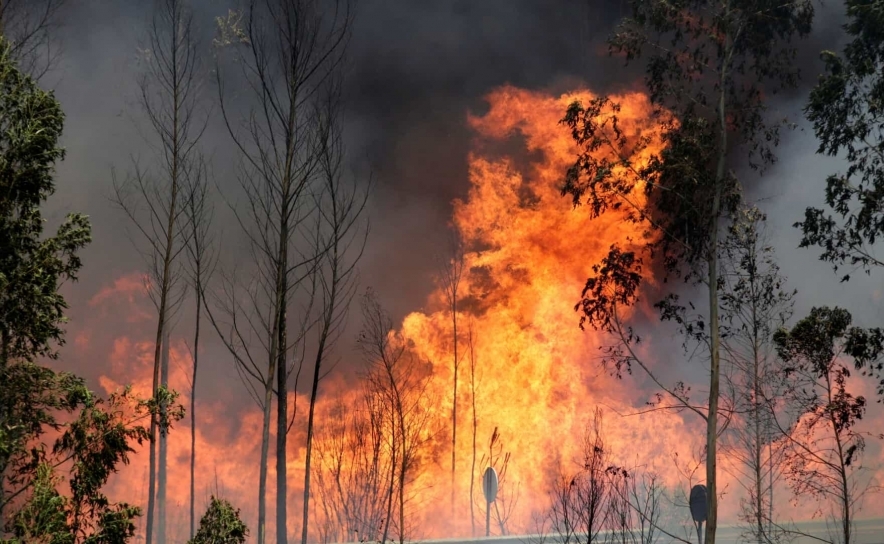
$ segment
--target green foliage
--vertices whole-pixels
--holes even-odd
[[[248,533],[248,528],[240,519],[238,509],[234,509],[228,501],[212,496],[209,507],[201,519],[198,531],[192,540],[187,544],[243,544]]]
[[[884,71],[880,68],[884,62],[884,2],[880,0],[846,0],[848,24],[844,27],[851,39],[840,56],[830,50],[822,53],[826,71],[812,92],[805,111],[820,142],[818,152],[834,156],[844,154],[850,164],[845,172],[828,176],[825,198],[829,210],[811,207],[806,209],[804,221],[795,224],[803,233],[800,247],[816,246],[822,249],[821,259],[832,263],[836,271],[845,264],[864,269],[868,273],[870,268],[884,264],[873,252],[873,246],[884,232]],[[849,274],[844,274],[842,281],[849,280]]]
[[[851,372],[840,360],[842,354],[846,354],[846,341],[850,335],[851,314],[845,309],[821,307],[812,309],[809,315],[801,320],[789,331],[782,329],[775,333],[774,338],[779,356],[789,365],[785,369],[786,376],[793,376],[797,384],[793,396],[798,400],[803,414],[812,414],[817,418],[831,421],[835,432],[840,434],[850,430],[864,414],[866,402],[864,396],[854,396],[846,391],[846,384]],[[845,463],[850,466],[852,457],[861,446],[861,441],[848,449]]]
[[[852,338],[862,331],[851,326],[852,316],[844,309],[823,307],[814,309],[790,330],[780,329],[774,338],[780,356],[786,364],[785,375],[790,386],[782,395],[786,410],[796,424],[783,435],[789,439],[785,464],[789,483],[796,497],[810,496],[833,507],[832,516],[838,521],[840,541],[850,542],[851,524],[861,506],[861,500],[870,487],[857,479],[865,444],[865,434],[855,428],[866,412],[866,398],[848,393],[847,382],[851,374],[843,360],[850,354]]]
[[[79,214],[69,214],[53,238],[42,239],[43,223],[40,206],[54,191],[54,163],[63,157],[64,152],[58,145],[64,119],[60,106],[52,93],[41,90],[31,78],[19,71],[10,57],[10,44],[0,36],[0,366],[6,366],[10,360],[19,359],[31,361],[40,356],[58,356],[51,344],[63,342],[63,312],[68,305],[58,291],[61,281],[74,280],[81,265],[77,252],[91,240],[90,226],[86,217]]]
[[[629,61],[646,58],[646,84],[652,104],[653,135],[622,123],[621,105],[604,96],[587,104],[573,103],[561,122],[569,128],[581,151],[566,175],[562,193],[571,197],[575,205],[587,204],[592,218],[612,210],[622,213],[625,221],[638,225],[641,235],[628,241],[629,246],[614,246],[586,284],[577,310],[582,310],[581,324],[619,334],[629,344],[640,341],[630,328],[620,325],[614,317],[615,307],[634,304],[642,286],[642,273],[652,266],[664,270],[664,281],[676,276],[694,282],[707,281],[708,268],[718,250],[717,229],[720,219],[732,217],[740,211],[741,187],[727,165],[737,147],[748,150],[748,164],[758,169],[774,161],[781,123],[765,123],[765,97],[797,82],[791,39],[809,33],[814,10],[809,0],[785,3],[774,0],[733,0],[723,3],[706,0],[681,0],[674,2],[631,0],[632,16],[624,20],[609,41],[611,52],[622,55]],[[629,350],[614,348],[608,352],[607,362],[613,362],[618,373],[634,359]],[[658,306],[664,319],[673,319],[683,308],[662,303]],[[651,157],[640,164],[635,158],[640,156]]]
[[[81,264],[76,252],[90,241],[90,228],[85,216],[71,214],[52,238],[42,239],[44,221],[39,207],[54,192],[54,162],[64,156],[58,144],[64,118],[59,105],[51,93],[44,92],[10,60],[9,43],[0,36],[0,531],[13,534],[12,543],[75,544],[124,544],[135,534],[133,520],[141,510],[125,503],[112,503],[102,490],[111,475],[128,462],[134,446],[150,438],[147,430],[141,423],[162,409],[164,430],[183,416],[183,407],[174,404],[178,394],[164,388],[155,400],[134,399],[129,388],[102,401],[87,389],[83,379],[68,373],[60,373],[34,363],[39,357],[58,357],[53,344],[62,344],[65,302],[58,291],[61,281],[74,280]],[[69,493],[59,492],[60,479],[53,471],[60,466],[70,466]],[[50,432],[56,436],[51,449],[44,436]]]
[[[59,494],[57,488],[60,478],[56,476],[50,464],[42,463],[37,468],[36,477],[33,483],[33,492],[30,499],[17,513],[13,519],[12,524],[13,533],[16,539],[8,542],[17,542],[56,544],[74,544],[75,540],[69,529],[67,521],[68,500]]]
[[[128,388],[121,393],[111,394],[107,401],[91,397],[75,420],[56,443],[52,451],[70,458],[72,462],[70,482],[71,498],[71,532],[85,542],[123,542],[135,534],[132,519],[140,513],[140,509],[124,503],[112,504],[102,491],[108,479],[117,469],[120,464],[129,464],[129,454],[134,452],[133,443],[140,445],[149,438],[147,427],[132,423],[146,420],[148,413],[147,402],[133,398]]]
[[[142,424],[148,421],[152,402],[135,398],[128,389],[112,394],[105,400],[96,397],[89,391],[77,399],[78,407],[66,410],[77,414],[70,423],[60,424],[50,415],[48,420],[53,428],[63,431],[49,452],[40,440],[29,450],[19,449],[13,458],[21,461],[10,466],[5,497],[7,504],[14,505],[16,497],[28,497],[7,519],[7,526],[18,539],[11,542],[69,542],[73,544],[123,544],[135,534],[134,518],[140,515],[140,508],[124,503],[112,503],[102,490],[110,476],[129,461],[129,454],[135,451],[133,446],[150,439],[148,429]],[[58,491],[60,480],[52,471],[55,466],[70,465],[69,493],[63,498]],[[12,367],[28,366],[50,376],[50,371],[25,362]],[[36,422],[27,420],[27,416],[19,413],[18,418],[36,427]],[[47,398],[58,391],[43,391]],[[33,435],[40,436],[41,430]]]
[[[46,461],[46,451],[40,443],[41,436],[49,430],[60,431],[63,427],[59,415],[73,413],[86,402],[90,395],[82,379],[67,373],[59,373],[27,361],[22,361],[0,367],[0,478],[0,512],[4,508],[16,491],[26,484],[40,463]]]

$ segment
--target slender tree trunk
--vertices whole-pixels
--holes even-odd
[[[405,538],[404,508],[405,496],[405,484],[407,468],[407,457],[404,452],[405,446],[405,442],[404,433],[400,433],[400,438],[402,442],[401,448],[404,450],[400,458],[402,462],[399,473],[399,485],[398,496],[399,508],[398,512],[399,522],[399,543],[404,544]]]
[[[755,514],[757,526],[757,539],[760,544],[765,541],[764,534],[765,533],[763,516],[764,510],[762,496],[763,475],[762,472],[762,445],[761,441],[760,404],[759,400],[760,392],[760,383],[758,355],[756,350],[754,366],[753,387],[753,412],[755,432],[754,435],[754,452],[755,499]]]
[[[167,490],[167,468],[168,438],[166,432],[160,432],[159,440],[158,486],[157,501],[158,517],[157,540],[158,544],[165,544],[166,538]],[[161,385],[168,389],[169,359],[169,333],[167,329],[163,335],[163,346],[161,360]],[[160,406],[161,417],[165,418],[167,407],[164,401]]]
[[[317,352],[317,360],[315,361],[314,372],[309,409],[307,428],[307,434],[305,458],[305,472],[303,506],[301,544],[306,544],[308,536],[309,506],[310,496],[312,452],[314,429],[314,421],[316,400],[318,395],[318,387],[320,375],[321,361],[322,354],[324,350],[326,338],[322,337]]]
[[[156,471],[157,461],[156,457],[157,449],[157,418],[156,414],[151,414],[150,437],[148,501],[146,520],[146,540],[147,544],[151,544],[153,536],[154,514],[156,490]],[[162,334],[162,327],[163,321],[161,316],[159,321],[160,325],[158,327],[155,354],[155,359],[152,386],[152,396],[156,399],[159,383],[159,375],[160,367],[159,362],[161,350]]]
[[[398,492],[399,508],[399,540],[400,544],[404,544],[405,538],[404,510],[406,474],[408,466],[407,443],[407,438],[403,404],[398,389],[393,388],[396,393],[396,406],[400,429],[400,442],[401,454],[400,458],[401,464],[399,472],[399,488]]]
[[[715,544],[715,533],[717,525],[717,451],[718,415],[720,376],[720,359],[719,355],[720,341],[720,332],[718,320],[718,292],[717,223],[713,218],[713,231],[710,250],[712,254],[708,260],[711,348],[709,407],[707,422],[707,448],[706,469],[708,508],[706,527],[705,544]],[[718,208],[720,197],[720,191],[716,188],[714,208]],[[717,218],[717,213],[712,216]]]
[[[287,322],[286,307],[282,306],[279,312],[279,350],[277,358],[277,437],[276,460],[276,486],[277,490],[276,503],[276,532],[277,544],[287,544],[287,431],[288,415],[287,410],[288,388],[288,377],[286,360],[287,350]],[[288,286],[285,277],[283,277],[283,294]]]
[[[382,535],[381,544],[386,544],[389,534],[389,528],[392,516],[392,505],[397,468],[397,454],[398,444],[396,434],[396,421],[394,413],[395,409],[391,403],[390,411],[391,435],[391,457],[390,474],[389,489],[387,495],[387,500],[386,513],[384,521],[384,526]]]
[[[476,469],[477,445],[477,424],[476,401],[475,396],[476,392],[475,383],[475,368],[474,349],[471,327],[469,332],[470,364],[470,381],[472,412],[472,454],[470,484],[470,502],[471,524],[471,536],[475,537],[476,528],[475,511],[475,491]]]
[[[761,369],[761,360],[760,347],[762,340],[760,336],[757,308],[760,294],[756,290],[755,267],[749,270],[750,277],[753,354],[753,376],[752,393],[754,428],[753,463],[755,482],[755,511],[757,538],[759,544],[765,541],[765,527],[763,518],[764,510],[762,490],[763,480],[762,440],[761,431],[761,379],[760,375]],[[751,258],[753,263],[757,262],[756,244],[753,236],[752,243],[749,249]]]
[[[843,540],[841,544],[851,544],[852,536],[852,519],[850,506],[851,496],[847,472],[847,468],[845,464],[843,444],[841,434],[833,412],[828,408],[833,405],[832,390],[830,372],[826,372],[826,383],[828,403],[825,409],[829,410],[828,415],[828,419],[832,426],[835,439],[835,443],[837,448],[838,460],[837,470],[839,479],[840,495],[839,500],[842,513],[841,519]]]
[[[458,371],[459,367],[458,352],[457,319],[457,292],[455,286],[453,294],[452,313],[454,352],[453,379],[452,420],[451,468],[450,481],[450,503],[451,515],[454,516],[456,484],[456,455],[457,433],[457,405]]]
[[[273,396],[273,382],[275,366],[275,352],[274,357],[270,357],[271,362],[268,366],[268,374],[264,394],[264,407],[262,425],[262,433],[261,454],[259,474],[258,507],[258,525],[257,540],[258,544],[264,544],[266,539],[266,497],[269,444],[269,435],[271,411]],[[273,342],[276,342],[275,337]]]
[[[725,82],[728,71],[728,63],[731,46],[729,37],[726,36],[726,46],[729,52],[723,63],[721,74],[718,109],[719,123],[719,153],[711,214],[709,244],[707,261],[710,317],[710,340],[711,346],[709,408],[707,422],[706,481],[708,504],[705,538],[705,544],[715,544],[715,535],[717,527],[717,452],[718,412],[720,389],[720,333],[718,283],[718,253],[719,225],[718,218],[720,213],[722,192],[726,177],[727,137]]]
[[[5,329],[0,332],[0,370],[5,370],[9,364],[9,331]],[[0,465],[0,524],[6,519],[3,515],[5,505],[5,495],[4,491],[5,479],[5,472],[9,459],[4,456]],[[0,414],[4,417],[0,422],[0,424],[5,424],[5,414]],[[0,33],[2,33],[2,25],[0,25]],[[2,0],[0,0],[0,6],[2,6]]]
[[[196,308],[192,376],[191,403],[190,401],[191,413],[191,447],[190,470],[190,538],[192,540],[195,534],[195,472],[196,450],[196,413],[195,406],[198,364],[200,325],[201,310],[202,306],[202,289],[201,280],[198,279],[196,293]],[[201,278],[201,267],[197,263],[196,277]]]
[[[332,275],[330,285],[330,291],[327,305],[323,305],[324,311],[326,312],[316,354],[308,417],[305,459],[305,474],[301,544],[307,544],[309,515],[312,454],[315,410],[322,363],[325,353],[326,345],[334,317],[338,285],[339,281],[337,265],[339,259],[337,242],[332,248],[333,254],[331,260]],[[337,211],[333,200],[332,215],[337,218]],[[332,234],[336,237],[340,234],[336,231]]]
[[[177,15],[173,20],[175,42],[171,48],[173,88],[172,122],[171,133],[171,164],[169,173],[171,181],[170,200],[166,230],[165,251],[161,281],[160,303],[154,362],[153,395],[156,396],[161,379],[165,379],[160,374],[161,347],[167,326],[167,303],[168,293],[171,287],[171,271],[177,212],[179,181],[179,109],[179,85],[177,29],[178,21]],[[147,544],[152,544],[154,502],[156,495],[156,457],[154,445],[152,443],[150,465],[149,496],[147,523]],[[156,441],[158,420],[154,415],[151,422],[151,438]],[[162,481],[160,492],[165,496],[165,481]],[[160,514],[162,524],[166,523],[163,510]]]
[[[166,259],[164,267],[164,276],[160,299],[160,307],[157,331],[156,337],[152,391],[153,397],[157,397],[160,382],[161,356],[163,333],[165,328],[166,298],[168,290],[168,273],[171,249],[171,240],[173,217],[171,213],[168,228]],[[158,419],[157,414],[152,414],[150,431],[151,443],[149,462],[149,492],[146,525],[146,542],[149,544],[153,543],[154,513],[156,496],[157,444]],[[171,208],[174,210],[174,200]]]

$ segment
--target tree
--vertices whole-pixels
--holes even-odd
[[[25,362],[13,365],[21,371],[6,376],[4,398],[14,399],[20,412],[19,419],[35,429],[33,442],[19,447],[8,483],[15,485],[7,500],[18,507],[3,523],[15,538],[3,542],[19,544],[38,542],[65,544],[96,543],[123,544],[135,535],[134,519],[140,515],[140,508],[124,503],[112,503],[102,490],[110,476],[129,461],[129,454],[135,452],[134,445],[149,440],[148,430],[142,423],[159,410],[162,402],[169,407],[159,424],[165,429],[183,416],[183,407],[175,404],[176,394],[162,389],[159,403],[154,399],[143,400],[133,397],[128,388],[103,400],[87,390],[82,380]],[[55,474],[55,468],[70,463],[69,491],[63,496],[59,490],[62,479]],[[40,437],[50,428],[61,432],[50,449]],[[38,394],[45,399],[30,406],[24,402],[35,400],[33,396],[19,397],[22,389]],[[63,424],[56,419],[57,411],[75,414],[74,420]],[[51,379],[36,381],[28,379],[38,374]],[[24,501],[11,502],[18,496],[25,497]]]
[[[656,132],[650,135],[627,121],[622,123],[621,105],[606,97],[595,98],[588,104],[572,103],[563,119],[581,150],[575,163],[566,173],[563,191],[576,205],[586,203],[593,218],[610,211],[639,227],[628,245],[614,245],[584,286],[578,309],[582,311],[581,323],[612,334],[616,343],[606,348],[605,360],[618,373],[630,370],[634,362],[677,402],[690,406],[682,392],[662,384],[633,348],[642,338],[624,319],[623,308],[634,305],[642,292],[644,273],[662,267],[666,279],[679,277],[695,285],[705,285],[708,293],[707,316],[693,325],[708,332],[709,387],[707,404],[690,408],[706,423],[706,484],[709,494],[706,543],[714,544],[717,521],[717,447],[720,393],[719,250],[721,221],[734,211],[740,200],[740,183],[729,167],[729,158],[742,148],[749,148],[748,164],[759,169],[773,160],[779,125],[764,124],[765,97],[796,81],[790,38],[809,33],[813,11],[810,1],[783,3],[771,0],[692,0],[675,3],[632,0],[632,16],[624,20],[609,42],[612,53],[623,54],[628,62],[646,56],[646,83]],[[663,320],[689,321],[688,308],[680,304],[674,289],[657,302]]]
[[[620,544],[655,544],[663,532],[660,528],[663,524],[662,515],[662,503],[665,497],[663,487],[654,473],[643,473],[636,469],[628,470],[622,467],[612,466],[607,468],[609,495],[607,517],[611,532],[611,541]]]
[[[804,233],[799,247],[817,247],[822,250],[820,259],[832,263],[836,271],[844,265],[870,272],[870,268],[884,266],[884,261],[874,253],[874,246],[884,230],[881,202],[884,197],[884,119],[884,75],[880,69],[884,56],[884,15],[879,2],[872,0],[845,0],[848,22],[844,28],[851,39],[840,56],[832,51],[824,51],[821,56],[825,64],[825,71],[812,91],[805,112],[820,142],[817,152],[835,156],[844,153],[849,164],[845,173],[829,175],[826,181],[826,204],[830,210],[811,207],[806,209],[804,221],[794,224]],[[842,277],[842,281],[849,280],[849,273]]]
[[[277,399],[276,468],[276,535],[278,544],[287,543],[287,451],[289,379],[294,369],[292,350],[301,344],[311,326],[312,312],[303,310],[294,320],[299,329],[289,336],[289,310],[298,289],[310,300],[315,293],[307,289],[321,257],[314,250],[310,214],[316,211],[312,197],[320,167],[316,98],[330,78],[336,75],[344,59],[352,18],[348,0],[323,3],[312,0],[250,0],[243,22],[236,14],[220,22],[218,45],[233,46],[244,54],[235,57],[246,85],[246,95],[255,99],[250,112],[244,116],[244,131],[240,131],[233,117],[233,101],[226,93],[221,62],[216,69],[223,118],[241,158],[240,184],[247,200],[247,211],[235,210],[237,221],[248,240],[258,269],[245,302],[236,300],[234,289],[228,288],[222,310],[235,325],[231,332],[222,332],[216,319],[211,318],[246,379],[258,381],[263,391],[251,391],[264,411],[258,496],[258,544],[265,544],[266,486],[270,415],[275,390]],[[259,351],[268,359],[259,365]]]
[[[869,274],[872,269],[884,265],[884,259],[875,253],[875,246],[884,231],[884,98],[884,74],[880,68],[884,58],[884,13],[879,2],[872,0],[846,0],[848,22],[844,27],[851,39],[840,56],[830,51],[822,52],[825,72],[811,93],[805,112],[820,143],[817,152],[832,156],[845,155],[849,165],[844,173],[830,175],[826,181],[825,203],[828,209],[807,207],[803,221],[794,224],[803,234],[799,247],[816,247],[821,250],[820,259],[832,263],[835,271],[847,266],[851,269],[841,277],[842,282],[849,280],[851,272],[861,269]],[[861,351],[851,351],[858,368],[877,377],[879,402],[884,400],[884,367],[881,360],[864,354],[861,346],[854,346]],[[867,339],[880,354],[882,342],[881,330],[874,330]]]
[[[190,485],[190,538],[194,539],[195,529],[195,476],[196,454],[196,412],[195,407],[199,358],[199,347],[201,318],[205,303],[206,288],[217,263],[217,254],[214,250],[211,232],[214,209],[208,197],[208,187],[204,165],[200,162],[194,174],[186,204],[187,223],[190,229],[189,242],[186,246],[188,261],[188,269],[189,283],[195,295],[194,328],[192,355],[191,393],[190,400],[191,433]]]
[[[157,151],[157,168],[145,170],[135,163],[132,174],[123,179],[114,176],[114,202],[122,209],[142,238],[144,256],[149,268],[149,293],[157,311],[157,325],[154,344],[153,393],[168,385],[168,339],[173,320],[184,298],[185,284],[182,280],[181,256],[188,242],[187,209],[188,185],[199,175],[198,142],[207,125],[199,109],[199,83],[197,77],[200,64],[191,11],[184,0],[156,0],[144,55],[146,69],[139,81],[140,101],[154,138],[150,145]],[[152,443],[150,457],[146,537],[148,544],[153,542],[155,502],[159,509],[158,542],[165,543],[166,435],[158,429],[156,417],[151,426]]]
[[[749,533],[752,540],[760,543],[773,542],[777,538],[773,532],[774,484],[782,476],[784,451],[781,441],[777,441],[772,419],[780,397],[786,388],[782,362],[777,355],[772,336],[791,318],[795,291],[787,291],[764,230],[765,215],[755,208],[748,208],[739,212],[729,227],[722,249],[722,278],[721,301],[722,359],[727,365],[724,375],[728,395],[734,399],[734,416],[722,438],[722,447],[734,462],[733,474],[746,493],[741,499],[741,519],[750,524]]]
[[[51,426],[58,423],[48,411],[78,404],[82,398],[81,389],[73,386],[74,378],[68,374],[57,375],[32,363],[39,357],[58,358],[56,346],[64,343],[64,312],[68,305],[58,289],[65,280],[76,281],[81,262],[77,252],[92,240],[88,218],[80,214],[69,214],[53,237],[43,238],[44,221],[39,207],[54,191],[54,163],[65,156],[58,144],[65,116],[53,94],[40,89],[32,78],[17,69],[9,42],[0,36],[0,190],[0,384],[6,389],[0,399],[0,520],[9,501],[7,486],[12,466],[20,461],[27,444],[42,433],[45,425]],[[67,392],[61,395],[43,395],[47,387]],[[19,401],[28,401],[29,410],[22,413]]]
[[[476,408],[476,368],[477,360],[475,352],[475,343],[476,341],[473,321],[469,320],[468,324],[467,339],[469,358],[470,379],[469,377],[472,420],[472,454],[471,458],[470,487],[471,536],[476,536],[475,493],[477,450],[478,420]]]
[[[369,366],[365,378],[368,382],[372,395],[377,395],[383,402],[385,425],[388,435],[387,446],[392,468],[385,494],[386,510],[380,542],[386,542],[392,528],[397,529],[400,544],[407,539],[408,528],[406,519],[407,485],[414,470],[419,447],[424,443],[423,435],[429,416],[426,391],[430,375],[430,369],[412,353],[408,351],[407,340],[394,333],[391,319],[378,301],[373,291],[369,290],[362,296],[363,327],[357,338],[357,343]]]
[[[55,475],[50,464],[42,463],[37,468],[33,484],[33,491],[31,497],[16,514],[12,523],[13,533],[17,539],[27,542],[51,544],[73,544],[74,540],[68,529],[66,508],[68,503],[67,499],[58,493],[57,487],[61,479]]]
[[[789,445],[786,462],[789,482],[796,497],[809,496],[831,505],[830,515],[838,529],[830,541],[848,544],[854,541],[853,532],[855,518],[868,487],[858,480],[857,475],[861,473],[861,459],[865,444],[864,434],[855,428],[867,409],[864,396],[855,396],[847,391],[847,381],[851,373],[842,361],[852,332],[850,313],[844,309],[823,307],[814,309],[790,330],[780,329],[774,337],[779,354],[789,366],[785,369],[790,386],[784,395],[790,415],[799,422],[790,428],[775,416],[774,423]]]
[[[349,187],[343,176],[344,147],[341,120],[340,85],[339,77],[329,79],[329,88],[318,106],[319,131],[317,135],[320,185],[316,200],[317,220],[314,252],[319,256],[314,279],[319,285],[320,308],[317,325],[317,343],[309,403],[305,455],[305,476],[301,543],[307,544],[312,472],[311,468],[314,428],[319,385],[325,366],[346,324],[352,299],[357,287],[357,265],[364,251],[368,230],[362,231],[362,216],[368,200],[368,189],[360,193],[355,187]]]
[[[460,241],[456,236],[452,236],[450,250],[441,263],[440,281],[446,304],[446,309],[450,312],[452,325],[452,343],[453,347],[452,362],[452,413],[450,487],[451,515],[454,515],[456,490],[455,485],[457,434],[458,378],[460,360],[458,352],[459,343],[458,330],[458,308],[460,284],[464,269],[464,260],[463,249]]]
[[[313,492],[315,496],[313,504],[317,519],[314,523],[314,531],[319,542],[380,542],[382,528],[385,521],[389,482],[394,468],[387,446],[390,437],[388,433],[385,399],[378,395],[367,380],[361,380],[359,393],[354,402],[338,398],[331,409],[317,424],[316,432]]]
[[[58,58],[57,43],[53,38],[52,33],[59,24],[60,13],[69,0],[1,0],[0,5],[0,34],[6,39],[10,49],[9,55],[18,65],[20,70],[38,80],[53,67]]]
[[[589,544],[598,541],[603,531],[609,528],[610,479],[607,472],[611,464],[611,456],[603,435],[601,410],[596,407],[591,425],[587,425],[583,440],[582,457],[578,462],[579,469],[575,472],[564,473],[559,476],[551,493],[551,505],[549,515],[552,529],[563,537],[563,544]]]
[[[199,529],[194,537],[189,540],[187,544],[244,544],[245,540],[248,535],[248,528],[240,519],[239,510],[234,508],[227,500],[217,498],[213,495],[210,500],[209,506],[200,521]]]

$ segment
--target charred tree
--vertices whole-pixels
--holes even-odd
[[[209,314],[212,322],[236,360],[244,381],[256,381],[260,386],[250,385],[252,394],[263,410],[262,446],[258,492],[258,544],[264,544],[266,537],[266,495],[271,413],[275,399],[277,426],[276,449],[276,543],[287,543],[287,453],[289,380],[296,366],[300,369],[303,358],[293,356],[314,324],[312,310],[316,284],[311,281],[327,248],[316,251],[314,222],[309,219],[318,213],[314,197],[321,175],[322,125],[316,105],[327,82],[339,72],[349,38],[351,14],[348,0],[325,3],[314,0],[251,0],[243,17],[233,11],[227,19],[219,19],[219,35],[215,45],[232,51],[230,62],[239,67],[244,94],[253,100],[242,114],[243,124],[237,123],[234,108],[240,106],[227,93],[226,63],[219,61],[216,72],[223,118],[240,155],[240,184],[247,200],[246,210],[233,210],[252,251],[258,270],[252,274],[243,301],[237,293],[235,276],[227,279],[220,306],[228,324],[240,325],[222,331],[223,324]],[[306,308],[292,316],[289,312],[297,300]]]
[[[62,19],[63,9],[70,0],[0,0],[0,34],[8,41],[10,58],[16,62],[21,70],[38,80],[54,66],[59,57],[59,45],[53,34]]]
[[[383,400],[389,435],[388,448],[392,466],[386,494],[386,516],[380,542],[386,542],[390,534],[391,528],[397,530],[400,544],[406,541],[408,532],[406,504],[409,499],[407,488],[418,451],[424,441],[422,435],[429,416],[427,393],[429,370],[423,362],[407,350],[407,340],[395,334],[389,316],[377,300],[373,292],[369,290],[362,298],[363,327],[356,341],[366,359],[368,366],[366,378],[373,392]]]
[[[317,327],[317,343],[308,412],[301,543],[307,544],[311,487],[313,442],[317,399],[320,380],[333,367],[326,365],[345,326],[351,302],[357,287],[357,265],[363,253],[368,233],[363,217],[369,193],[367,188],[361,192],[343,177],[344,148],[341,120],[340,83],[338,77],[329,79],[329,88],[318,106],[319,132],[317,137],[320,186],[316,201],[317,216],[315,254],[319,256],[315,273],[320,299]]]
[[[190,538],[193,539],[196,531],[195,502],[195,472],[197,452],[196,447],[197,418],[196,413],[197,380],[199,364],[201,319],[205,303],[205,292],[217,262],[217,255],[214,250],[211,232],[213,219],[213,207],[209,199],[206,168],[201,160],[192,173],[192,181],[186,204],[186,211],[189,230],[189,242],[186,246],[188,261],[188,280],[195,297],[194,318],[194,334],[192,350],[191,389],[190,402],[191,434],[190,477]]]
[[[774,333],[791,318],[795,291],[786,290],[786,281],[779,271],[772,248],[767,241],[764,230],[765,216],[757,209],[747,208],[734,216],[722,249],[722,281],[721,298],[723,342],[722,359],[727,368],[723,374],[725,386],[734,402],[734,416],[722,439],[723,450],[735,461],[733,475],[747,494],[741,498],[741,520],[749,524],[748,537],[755,542],[768,543],[777,540],[772,517],[774,483],[780,479],[783,471],[783,446],[777,440],[772,418],[786,386],[782,362],[777,355],[773,339]]]
[[[478,422],[476,398],[476,366],[475,343],[473,324],[470,320],[468,328],[468,342],[470,373],[470,390],[472,421],[472,448],[470,484],[470,492],[471,536],[475,536],[476,530],[475,499],[476,466],[477,456],[477,446]]]
[[[143,56],[146,69],[139,82],[141,104],[155,139],[154,146],[158,153],[156,168],[143,169],[136,163],[131,174],[122,180],[114,176],[114,200],[130,219],[143,240],[143,251],[149,267],[149,292],[158,312],[155,346],[152,390],[154,398],[168,383],[168,374],[162,372],[162,350],[164,335],[168,334],[171,324],[184,296],[184,284],[181,280],[180,257],[187,243],[185,204],[189,179],[197,154],[197,145],[206,125],[199,109],[199,62],[198,49],[193,30],[192,16],[184,0],[157,0]],[[147,523],[147,543],[152,544],[156,495],[157,445],[166,443],[165,431],[157,434],[159,414],[152,414],[151,445]],[[160,496],[165,497],[165,481],[159,491]],[[163,542],[164,533],[158,541]]]
[[[464,266],[463,251],[460,240],[453,236],[450,250],[442,262],[440,277],[441,286],[445,296],[446,305],[451,317],[452,329],[452,378],[451,447],[450,482],[450,503],[451,515],[455,515],[456,479],[457,420],[458,396],[458,385],[460,358],[458,351],[459,344],[458,327],[458,313],[459,291]]]

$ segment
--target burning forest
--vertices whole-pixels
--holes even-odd
[[[880,302],[881,160],[880,75],[866,68],[881,63],[881,2],[847,0],[842,31],[816,20],[809,0],[783,6],[763,0],[721,5],[699,0],[668,8],[640,0],[620,8],[581,2],[568,61],[546,67],[546,45],[534,51],[495,34],[522,30],[533,7],[491,23],[485,7],[366,9],[361,3],[270,0],[220,6],[198,0],[161,0],[99,13],[66,0],[0,1],[0,528],[1,543],[272,543],[395,542],[497,536],[566,544],[745,541],[865,544],[865,524],[880,520],[884,429]],[[89,29],[111,28],[110,15],[139,27],[139,44],[119,58],[132,81],[106,96],[125,111],[96,147],[88,144],[91,93],[54,79],[94,47],[65,31],[64,19],[89,18]],[[489,66],[456,101],[425,67],[421,42],[477,48],[465,71]],[[395,50],[414,76],[381,85],[374,71]],[[525,67],[491,62],[503,43],[525,59]],[[401,18],[410,30],[397,37],[376,34]],[[103,49],[135,38],[95,33]],[[815,65],[806,52],[841,44]],[[110,167],[95,169],[95,147],[107,150]],[[423,26],[436,19],[451,32],[443,38]],[[815,152],[837,157],[805,171]],[[536,23],[560,38],[562,20]],[[798,68],[820,74],[818,82],[799,79]]]

